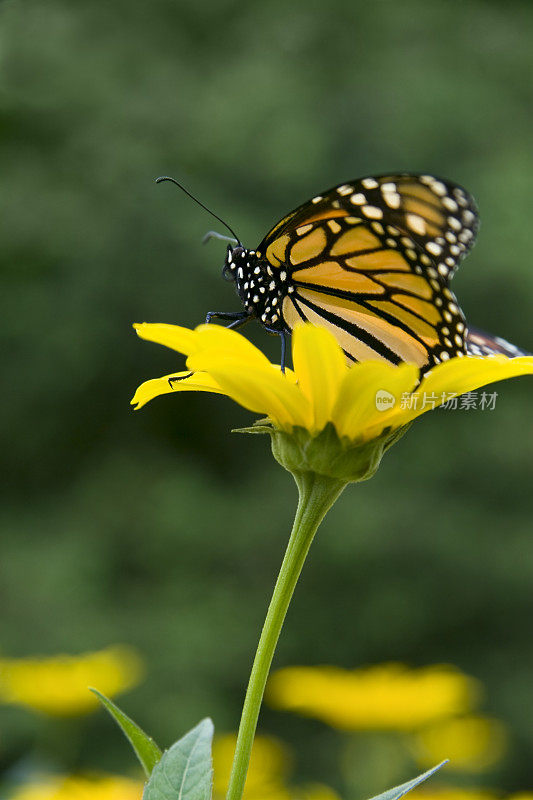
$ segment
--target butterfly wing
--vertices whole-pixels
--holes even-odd
[[[403,210],[370,204],[370,191],[377,190],[375,186],[364,186],[364,182],[378,179],[364,179],[355,185],[342,185],[300,207],[283,219],[267,236],[258,249],[257,255],[263,258],[287,280],[288,291],[282,306],[283,321],[289,331],[302,319],[331,329],[350,360],[384,360],[391,363],[412,362],[425,369],[442,360],[465,353],[465,321],[454,296],[447,285],[447,278],[428,254],[428,246],[437,224],[436,216],[425,225],[426,236],[407,234],[408,217],[415,214],[406,197]],[[360,202],[355,189],[365,188],[365,203]],[[401,229],[391,221],[402,219]],[[428,214],[424,206],[420,213]]]
[[[426,256],[421,261],[422,266],[435,267],[443,278],[449,281],[458,265],[474,244],[479,224],[478,213],[474,199],[462,186],[430,175],[404,174],[368,177],[336,186],[299,207],[285,217],[268,233],[259,249],[262,253],[277,238],[307,223],[351,215],[370,221],[379,221],[397,228],[416,242]]]
[[[489,334],[479,329],[470,327],[466,339],[466,350],[468,355],[473,356],[484,356],[503,355],[512,358],[520,356],[529,356],[533,354],[519,348],[513,344],[500,337]]]

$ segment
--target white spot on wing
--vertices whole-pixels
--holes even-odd
[[[447,190],[445,185],[442,182],[434,180],[430,185],[431,190],[432,189],[434,193],[440,196],[443,196],[447,194]]]
[[[374,219],[381,219],[383,216],[383,212],[377,207],[369,205],[364,205],[362,209],[363,214],[369,218]]]
[[[442,201],[443,206],[448,210],[454,212],[458,211],[458,206],[456,202],[450,197],[444,197]]]
[[[406,215],[406,219],[407,223],[411,229],[416,233],[422,235],[426,234],[426,224],[423,218],[416,214],[410,213]]]
[[[401,202],[401,198],[399,194],[395,192],[388,192],[383,194],[384,201],[390,208],[397,209],[400,207]]]

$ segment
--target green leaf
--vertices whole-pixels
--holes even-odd
[[[152,738],[147,735],[136,723],[123,712],[109,699],[95,689],[89,689],[94,693],[102,704],[119,726],[131,744],[148,778],[149,778],[155,765],[159,762],[162,756],[162,752]]]
[[[153,771],[144,791],[143,800],[211,800],[212,770],[211,745],[214,730],[212,721],[206,718],[165,752]]]
[[[448,762],[445,760],[433,768],[413,779],[407,782],[374,797],[370,800],[397,800],[434,774],[439,769]]]

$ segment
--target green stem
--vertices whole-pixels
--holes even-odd
[[[345,483],[313,473],[302,473],[295,476],[299,492],[299,502],[290,538],[274,590],[257,649],[250,677],[243,708],[226,800],[241,800],[243,793],[259,714],[266,683],[275,650],[288,607],[312,541],[322,519],[345,487]]]

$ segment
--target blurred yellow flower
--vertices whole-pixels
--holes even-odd
[[[339,437],[361,442],[376,438],[386,429],[395,430],[401,428],[423,413],[456,396],[498,380],[533,372],[533,357],[508,358],[504,356],[453,358],[436,366],[421,380],[418,368],[412,364],[393,366],[383,362],[371,361],[348,365],[343,352],[333,335],[323,328],[305,324],[297,325],[291,338],[294,371],[287,369],[284,374],[257,348],[238,332],[216,325],[201,325],[194,330],[174,325],[144,323],[133,326],[141,338],[163,345],[186,355],[188,371],[175,373],[147,381],[137,389],[132,404],[138,409],[159,395],[182,391],[212,392],[226,395],[247,409],[268,416],[275,428],[291,433],[294,427],[303,428],[315,436],[331,421]],[[413,403],[409,399],[415,389],[419,399]],[[421,397],[427,398],[427,402],[417,402]]]
[[[507,740],[505,727],[500,721],[482,716],[471,715],[444,721],[423,729],[415,734],[413,745],[416,759],[421,766],[428,767],[448,758],[452,769],[464,769],[470,771],[480,771],[498,762],[505,753]]]
[[[432,790],[425,788],[417,788],[410,794],[413,800],[496,800],[499,796],[494,792],[488,790],[475,788],[470,789],[466,788],[449,786],[442,786]]]
[[[436,720],[467,712],[475,703],[480,691],[478,683],[451,666],[446,665],[412,669],[400,664],[391,663],[351,671],[332,666],[312,667],[290,667],[279,670],[272,675],[268,684],[266,699],[275,708],[288,710],[320,719],[340,730],[414,730]]]
[[[25,785],[17,790],[10,796],[10,800],[141,800],[143,788],[143,783],[117,776],[87,777],[70,776],[72,777],[48,777]]]
[[[317,783],[313,783],[300,786],[291,792],[291,796],[292,800],[339,800],[339,797],[335,791],[329,787],[325,785]]]
[[[258,735],[254,741],[251,759],[244,792],[243,800],[339,800],[338,795],[330,788],[321,784],[311,784],[294,787],[288,783],[291,761],[286,748],[280,741],[270,737]],[[222,800],[226,794],[236,742],[236,736],[232,734],[215,737],[213,745],[213,796],[214,800]]]
[[[15,790],[9,796],[9,800],[141,800],[144,786],[142,782],[116,776],[108,775],[91,777],[79,776],[49,776],[34,780]],[[259,743],[256,749],[254,744],[255,763],[244,797],[253,800],[339,800],[339,796],[328,787],[320,784],[312,784],[296,789],[287,789],[279,780],[284,771],[285,755],[281,744],[267,737],[258,737]],[[236,739],[232,736],[220,737],[213,750],[214,768],[214,800],[224,797],[229,777],[229,769]],[[223,774],[217,776],[217,771]]]
[[[113,696],[138,684],[142,678],[144,670],[140,657],[133,649],[123,646],[113,646],[103,650],[79,655],[60,655],[52,657],[16,659],[0,658],[0,702],[23,705],[37,711],[56,716],[73,716],[91,711],[99,707],[99,702],[88,688],[93,685],[108,696]]]
[[[282,743],[273,738],[264,736],[256,736],[254,741],[244,794],[244,800],[259,800],[263,798],[273,798],[273,800],[290,800],[290,792],[285,788],[285,784],[289,770],[289,758],[286,750]],[[223,798],[227,790],[236,743],[236,736],[232,734],[215,737],[213,745],[213,765],[214,773],[213,796]]]

